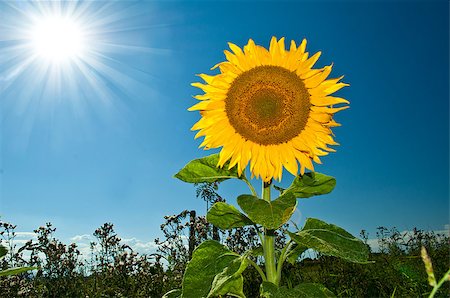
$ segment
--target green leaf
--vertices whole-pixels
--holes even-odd
[[[164,295],[162,298],[181,298],[182,296],[182,290],[180,289],[175,289],[170,291],[165,294]]]
[[[226,163],[222,168],[217,167],[219,159],[219,154],[214,154],[198,159],[192,160],[182,169],[173,177],[175,177],[185,182],[192,183],[219,182],[227,179],[234,178],[239,178],[237,167],[234,167],[228,171],[228,167]]]
[[[323,285],[315,283],[302,283],[292,289],[288,289],[284,287],[280,288],[277,293],[276,298],[294,298],[311,297],[318,298],[335,297],[335,295]]]
[[[301,256],[301,254],[307,250],[307,247],[296,244],[294,248],[289,251],[286,259],[290,264],[294,265],[299,257]]]
[[[223,202],[216,202],[207,213],[207,221],[217,227],[226,230],[234,228],[241,227],[248,225],[252,225],[253,223],[248,217],[243,214],[233,206]]]
[[[271,298],[275,297],[279,289],[278,286],[277,286],[271,282],[265,281],[264,280],[260,286],[260,296],[266,298]]]
[[[296,198],[291,194],[287,194],[281,196],[275,200],[270,202],[263,200],[251,195],[242,195],[237,198],[237,202],[242,209],[252,221],[265,227],[265,228],[274,230],[278,228],[289,220],[295,210],[297,202]]]
[[[264,256],[264,253],[262,245],[258,245],[258,246],[254,248],[249,251],[250,255],[255,256]]]
[[[262,282],[260,289],[260,293],[262,297],[267,298],[291,298],[314,297],[321,298],[332,297],[336,296],[324,286],[320,284],[312,283],[304,283],[300,284],[294,288],[290,289],[285,287],[278,288],[275,284],[268,282]]]
[[[291,193],[297,198],[308,198],[313,196],[327,194],[331,192],[334,188],[336,184],[335,178],[330,176],[315,172],[311,172],[303,175],[297,176],[289,187],[289,188],[284,191],[283,194]]]
[[[313,249],[323,254],[339,257],[352,262],[363,263],[367,263],[369,252],[367,247],[363,242],[341,228],[335,225],[326,223],[320,220],[312,218],[308,218],[302,230],[294,234],[295,233],[288,232],[292,240],[301,246],[305,246]]]
[[[4,257],[6,255],[8,251],[4,246],[0,245],[0,258]]]
[[[233,253],[225,246],[213,240],[206,240],[194,250],[191,261],[187,265],[183,278],[182,293],[182,298],[196,298],[207,297],[209,292],[210,292],[212,283],[216,275],[222,272],[225,268],[229,266],[232,261],[240,257]]]
[[[235,259],[220,273],[216,275],[213,281],[208,297],[214,297],[227,294],[239,297],[245,297],[243,290],[243,279],[242,272],[247,268],[248,264],[247,260],[247,256],[242,256]]]
[[[15,268],[11,268],[1,271],[0,272],[0,276],[4,276],[15,275],[28,271],[36,269],[39,269],[36,267],[17,267]]]

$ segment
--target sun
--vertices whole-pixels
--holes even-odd
[[[36,20],[31,29],[30,40],[35,54],[49,62],[56,63],[66,62],[74,59],[81,58],[86,45],[86,37],[82,27],[73,18],[54,15],[56,16],[46,16],[46,18]]]
[[[143,34],[152,34],[156,23],[149,24],[147,11],[130,1],[84,1],[79,0],[67,1],[58,0],[48,1],[25,0],[17,1],[0,1],[0,117],[7,127],[14,127],[11,137],[22,145],[28,146],[33,135],[40,137],[44,131],[48,133],[47,141],[59,143],[65,138],[73,140],[73,132],[79,132],[84,136],[87,130],[104,121],[123,120],[123,110],[128,103],[127,99],[145,98],[154,92],[153,87],[146,83],[154,81],[147,62],[153,60],[155,54],[161,51],[150,46],[147,38],[138,38]]]

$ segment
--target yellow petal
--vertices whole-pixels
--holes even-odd
[[[307,88],[315,88],[327,78],[331,72],[332,68],[332,65],[324,67],[322,72],[320,72],[305,80],[304,81],[305,84]]]
[[[327,96],[323,97],[319,97],[311,96],[310,99],[310,101],[313,105],[318,106],[327,106],[339,104],[349,104],[349,100],[348,102],[346,99],[338,97]]]
[[[299,161],[302,166],[306,167],[306,168],[311,170],[314,171],[314,167],[312,163],[310,158],[304,153],[299,151],[295,151],[294,153],[296,157]]]
[[[204,101],[200,102],[189,108],[188,107],[188,111],[203,110],[205,110],[209,104],[211,102],[207,101]]]
[[[296,176],[298,172],[298,164],[294,154],[293,153],[291,148],[289,147],[293,146],[288,143],[289,144],[280,150],[283,158],[283,163],[287,171],[289,171],[292,175]]]
[[[239,175],[241,174],[248,164],[250,158],[250,154],[251,154],[249,143],[251,142],[245,141],[244,140],[241,151],[241,157],[238,165],[238,169]]]
[[[303,39],[300,45],[297,50],[301,53],[303,53],[301,54],[305,53],[307,41],[306,39]]]
[[[213,76],[205,74],[198,74],[197,76],[201,77],[207,84],[209,84],[214,80],[215,76]]]
[[[335,92],[339,90],[344,87],[349,86],[349,84],[343,83],[338,83],[334,85],[335,86],[330,87],[325,90],[325,93],[327,93],[327,95]]]
[[[294,40],[291,40],[290,48],[290,52],[295,52],[297,49],[296,44]]]
[[[319,51],[311,57],[302,63],[300,70],[300,74],[305,72],[311,69],[314,64],[316,63],[319,58],[321,54],[321,52]],[[297,73],[299,73],[298,71]]]
[[[195,82],[196,83],[191,83],[192,86],[202,89],[205,92],[223,92],[227,90],[224,90],[224,89],[209,85],[206,85],[201,83]]]
[[[285,38],[283,37],[281,38],[280,38],[279,42],[278,40],[279,51],[282,56],[284,56],[285,52]]]
[[[330,127],[337,127],[341,126],[341,124],[334,121],[335,120],[330,120],[330,122],[322,124],[325,126]]]
[[[275,36],[274,35],[271,39],[269,49],[269,50],[270,53],[273,57],[275,53],[278,53],[278,47],[277,40]]]
[[[280,49],[275,37],[273,37],[270,44],[270,48],[269,50],[271,57],[272,65],[280,65],[280,64],[282,57],[280,53]]]
[[[231,157],[233,153],[228,147],[224,146],[220,152],[219,157],[218,165],[219,167],[223,167],[223,166]]]
[[[351,106],[345,106],[337,108],[322,107],[312,106],[311,105],[311,110],[315,112],[323,113],[334,114],[342,110],[348,109]]]
[[[326,123],[330,121],[331,119],[331,115],[324,113],[310,112],[310,117],[316,121],[322,123]]]
[[[304,80],[305,80],[313,76],[322,72],[323,71],[323,67],[322,69],[312,69],[301,74],[300,73],[300,78]]]
[[[322,163],[320,159],[317,155],[314,155],[313,159],[314,161],[315,162],[319,164],[323,164]]]
[[[230,42],[228,44],[230,48],[235,54],[236,56],[240,56],[244,54],[241,48],[234,44]]]

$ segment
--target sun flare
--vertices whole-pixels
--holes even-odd
[[[32,135],[48,129],[50,136],[48,140],[58,142],[63,138],[71,136],[65,132],[76,128],[65,124],[74,121],[80,124],[76,129],[81,128],[84,132],[94,121],[114,121],[123,115],[122,109],[126,104],[124,99],[145,97],[154,88],[144,83],[152,79],[145,63],[134,63],[134,57],[150,57],[157,52],[155,48],[150,47],[145,38],[138,38],[144,31],[146,35],[154,28],[147,25],[147,14],[128,1],[36,1],[32,0],[14,1],[0,1],[0,114],[7,113],[7,122],[18,127],[17,137],[26,147]],[[94,114],[96,120],[90,120]]]
[[[85,46],[85,37],[81,26],[71,18],[59,16],[50,16],[42,20],[38,20],[33,26],[30,37],[36,54],[45,59],[52,62],[61,62],[73,59],[79,57],[83,54],[83,50]]]

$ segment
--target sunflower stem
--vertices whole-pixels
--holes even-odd
[[[263,245],[265,264],[266,273],[267,281],[271,282],[278,285],[278,280],[275,255],[275,240],[274,231],[264,228],[264,238]],[[271,201],[270,190],[271,185],[271,181],[267,182],[263,181],[263,185],[262,196],[263,199],[269,202]]]

